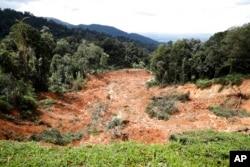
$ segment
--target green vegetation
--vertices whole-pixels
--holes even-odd
[[[213,84],[230,85],[228,84],[233,85],[240,85],[244,79],[249,78],[249,75],[237,74],[230,74],[220,77],[212,79],[198,79],[196,82],[197,87],[203,89],[208,87],[212,85]]]
[[[83,137],[81,133],[77,133],[69,132],[62,134],[57,130],[55,129],[47,129],[49,130],[44,130],[41,134],[37,135],[32,135],[30,138],[31,141],[44,141],[50,143],[52,143],[58,145],[66,145],[74,141],[80,140]]]
[[[54,100],[50,98],[45,98],[47,99],[43,99],[38,102],[39,105],[44,108],[47,109],[51,108],[54,104],[56,104],[58,103]]]
[[[67,147],[63,148],[59,147],[43,147],[34,142],[22,143],[7,141],[0,141],[0,166],[79,166],[107,166],[111,167],[122,166],[175,166],[182,167],[191,166],[195,167],[206,166],[229,166],[229,152],[232,150],[250,150],[250,136],[239,133],[229,133],[215,132],[211,130],[206,130],[204,131],[185,132],[184,134],[174,134],[170,136],[170,141],[167,145],[154,144],[150,145],[131,142],[125,142],[115,143],[108,145],[89,145],[77,147]]]
[[[112,129],[116,128],[114,127],[120,127],[121,129],[124,125],[123,121],[119,118],[118,117],[114,117],[108,122],[107,127],[109,130]]]
[[[231,84],[239,84],[242,78],[243,74],[249,74],[250,66],[249,57],[250,51],[248,46],[250,45],[250,22],[240,27],[235,27],[229,30],[223,32],[219,32],[210,37],[209,40],[203,43],[201,41],[194,39],[181,39],[174,42],[170,42],[165,45],[159,45],[157,49],[152,53],[150,63],[150,69],[154,72],[155,78],[161,85],[172,84],[182,84],[188,82],[193,82],[197,81],[197,84],[202,88],[209,86],[213,81],[216,83]]]
[[[213,106],[209,107],[209,110],[213,112],[216,115],[220,117],[227,117],[225,118],[234,117],[250,117],[250,113],[246,112],[245,110],[241,110],[237,111],[230,108],[225,108],[218,106]]]
[[[10,113],[13,108],[8,102],[1,100],[0,101],[0,111],[4,113],[8,113],[6,114]]]
[[[146,84],[147,89],[149,89],[151,87],[158,86],[159,84],[159,82],[157,80],[153,79],[146,82]]]
[[[145,111],[151,118],[155,117],[160,120],[168,120],[169,118],[169,114],[172,114],[178,111],[175,103],[178,101],[184,102],[189,100],[189,93],[181,94],[174,93],[167,96],[159,97],[153,97],[151,102],[147,107]]]

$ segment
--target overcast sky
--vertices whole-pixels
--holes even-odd
[[[2,9],[9,8],[21,11],[27,11],[32,13],[36,16],[53,17],[72,24],[93,24],[93,23],[113,26],[128,32],[145,33],[213,33],[226,30],[227,29],[234,26],[239,26],[244,24],[250,22],[250,0],[0,0],[0,6]]]

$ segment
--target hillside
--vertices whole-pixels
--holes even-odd
[[[83,25],[81,25],[83,24],[75,26],[78,28],[87,29],[99,32],[108,34],[114,37],[121,37],[128,38],[132,40],[140,41],[141,43],[150,44],[158,45],[159,43],[158,41],[154,40],[136,33],[128,33],[111,26],[99,25],[100,24]]]
[[[52,93],[46,92],[40,94],[39,99],[53,99],[53,105],[40,105],[39,108],[40,113],[35,122],[21,121],[18,114],[14,112],[10,115],[8,119],[2,115],[0,119],[0,139],[18,139],[27,140],[31,135],[40,133],[46,129],[54,129],[58,130],[62,133],[70,132],[81,133],[84,137],[79,141],[73,143],[76,145],[81,145],[93,143],[98,143],[102,144],[123,140],[136,141],[144,143],[166,143],[171,133],[210,128],[215,130],[228,132],[243,131],[249,132],[250,126],[250,118],[241,118],[237,117],[227,118],[218,117],[207,109],[211,106],[229,103],[234,104],[238,104],[238,99],[234,90],[229,86],[222,89],[220,85],[214,85],[210,88],[201,90],[192,84],[187,84],[183,86],[172,86],[164,88],[155,87],[147,89],[145,83],[154,77],[145,70],[129,69],[118,70],[97,76],[89,75],[86,85],[86,89],[76,92],[67,93],[63,96],[58,96]],[[190,100],[185,102],[176,101],[177,112],[171,115],[167,121],[159,120],[150,117],[144,112],[152,97],[162,97],[176,92],[183,93],[190,92]],[[244,90],[244,95],[250,95],[250,80],[246,80],[236,89]],[[250,100],[242,100],[241,108],[250,111]],[[110,123],[115,120],[115,117],[122,121],[115,125],[124,125],[112,128]]]
[[[158,44],[161,44],[157,41],[145,36],[135,33],[128,33],[119,29],[118,28],[106,25],[95,24],[85,25],[86,24],[73,25],[55,18],[46,18],[49,20],[54,21],[54,22],[67,27],[71,29],[77,29],[88,30],[97,32],[107,34],[113,37],[119,37],[126,38],[131,40],[138,41],[144,44],[160,45]]]
[[[116,28],[115,27],[98,25],[81,25],[75,26],[65,22],[59,20],[54,18],[36,17],[32,13],[26,12],[21,12],[10,9],[3,9],[5,10],[0,9],[0,18],[4,18],[0,22],[0,39],[9,34],[10,28],[17,20],[22,20],[23,18],[27,18],[23,21],[28,24],[37,29],[41,30],[43,26],[47,26],[50,30],[53,35],[57,38],[61,38],[69,36],[79,36],[83,37],[88,40],[95,39],[115,37],[122,37],[122,41],[131,41],[138,42],[143,45],[153,48],[157,46],[160,43],[156,41],[141,35],[132,33],[132,34],[127,33]]]

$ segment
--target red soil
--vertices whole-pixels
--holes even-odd
[[[37,134],[50,127],[58,130],[62,132],[78,132],[83,133],[83,139],[74,143],[74,145],[79,145],[96,143],[101,144],[107,144],[113,141],[126,140],[130,140],[145,143],[166,143],[170,134],[177,132],[209,128],[220,131],[225,131],[229,132],[241,130],[246,128],[250,129],[250,118],[221,118],[216,116],[208,110],[208,106],[222,104],[228,102],[235,103],[238,99],[234,90],[230,86],[226,87],[220,91],[220,85],[214,85],[210,88],[201,90],[192,84],[187,84],[183,86],[172,86],[164,88],[154,87],[147,90],[145,82],[153,78],[151,74],[144,70],[126,69],[95,76],[89,75],[86,89],[76,92],[66,93],[63,98],[49,92],[39,95],[43,98],[53,98],[58,103],[49,108],[45,108],[39,107],[40,114],[37,119],[44,124],[42,124],[26,121],[22,121],[18,123],[11,122],[0,118],[0,139],[16,139],[23,136],[28,137],[33,134]],[[165,121],[149,118],[144,111],[153,96],[165,95],[175,91],[185,93],[189,91],[191,100],[185,103],[177,102],[178,112],[170,117],[169,121]],[[118,117],[127,124],[122,128],[110,130],[106,127],[113,117]],[[250,95],[250,80],[246,80],[238,87],[244,95]],[[250,111],[250,100],[242,100],[241,108]],[[17,113],[13,111],[13,116],[18,117]],[[93,111],[98,114],[93,115]]]

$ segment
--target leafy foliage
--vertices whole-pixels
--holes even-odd
[[[58,130],[52,129],[47,129],[49,130],[44,130],[41,134],[37,135],[32,135],[30,138],[30,140],[35,141],[44,141],[46,142],[55,144],[60,145],[66,145],[74,141],[80,140],[82,138],[82,134],[80,133],[74,133],[70,132],[63,134],[61,134]]]
[[[10,113],[13,108],[13,106],[12,106],[7,102],[3,100],[0,100],[0,112],[7,113],[7,114]]]
[[[229,74],[221,77],[210,79],[198,79],[196,82],[197,87],[203,89],[208,87],[212,85],[213,84],[231,85],[240,85],[242,83],[243,79],[249,78],[249,75],[243,74]]]
[[[4,141],[5,140],[0,141],[0,165],[3,166],[24,166],[108,166],[112,167],[121,166],[176,166],[180,167],[193,166],[209,166],[213,167],[222,166],[229,166],[229,154],[231,150],[250,150],[250,140],[249,135],[245,135],[240,133],[233,133],[217,132],[210,130],[204,130],[200,131],[193,131],[180,134],[172,134],[170,137],[170,142],[167,144],[141,144],[133,142],[125,142],[115,143],[108,145],[89,145],[77,147],[64,147],[66,148],[42,146],[33,142],[22,143],[18,142]]]
[[[176,106],[176,101],[179,101],[184,102],[190,100],[189,97],[189,92],[185,93],[170,93],[170,95],[157,97],[153,97],[151,102],[150,103],[147,107],[145,111],[151,118],[155,117],[160,120],[167,120],[169,119],[169,115],[174,113],[178,111],[177,107]]]
[[[151,70],[154,72],[155,78],[160,84],[168,84],[179,83],[183,84],[189,81],[196,81],[203,87],[202,85],[210,85],[209,80],[215,78],[220,78],[226,76],[222,81],[216,81],[219,82],[224,82],[225,85],[228,82],[239,82],[233,79],[236,75],[238,80],[238,75],[234,74],[249,74],[249,56],[250,52],[249,47],[250,24],[246,24],[240,27],[236,27],[223,32],[219,32],[210,37],[208,41],[201,43],[201,41],[193,39],[185,39],[179,40],[173,43],[171,42],[165,45],[161,45],[152,53],[150,63]]]

